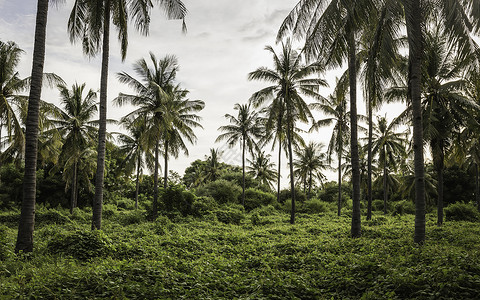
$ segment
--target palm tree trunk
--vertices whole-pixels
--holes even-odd
[[[480,172],[478,163],[475,163],[475,183],[476,185],[475,194],[477,206],[477,210],[480,211],[480,178],[479,174]]]
[[[339,132],[337,136],[338,137],[340,138],[339,142],[338,159],[338,190],[337,211],[337,215],[341,217],[342,196],[342,180],[341,165],[342,161],[343,141],[343,136],[342,138],[343,130],[343,120],[341,121],[339,125]]]
[[[77,197],[76,199],[77,191],[77,162],[75,162],[74,165],[73,176],[72,185],[71,204],[70,213],[73,214],[74,209],[77,205]]]
[[[357,115],[356,96],[356,49],[355,45],[354,32],[352,31],[349,35],[349,60],[348,64],[349,72],[350,98],[350,112],[351,134],[351,156],[352,174],[353,196],[353,206],[351,230],[351,237],[359,237],[361,233],[360,197],[360,168],[359,164],[358,141]]]
[[[37,160],[39,105],[41,93],[43,68],[44,67],[46,31],[48,10],[48,0],[38,0],[37,9],[34,46],[32,72],[31,79],[31,86],[29,96],[28,111],[26,123],[25,144],[25,168],[23,184],[23,197],[16,244],[15,249],[16,254],[20,251],[29,252],[33,252],[33,237],[35,217],[36,185],[36,168]]]
[[[312,171],[310,171],[309,174],[309,185],[307,197],[307,200],[310,200],[311,195],[312,181]]]
[[[280,203],[280,188],[281,170],[281,139],[279,138],[279,143],[278,160],[278,165],[277,182],[277,203]]]
[[[291,132],[293,125],[294,124],[289,124],[292,122],[289,122],[287,130],[287,137],[288,143],[289,159],[290,177],[291,197],[292,197],[291,202],[291,214],[290,223],[293,224],[295,223],[295,193],[293,165],[293,161],[292,140],[292,136]]]
[[[245,208],[245,148],[246,144],[245,137],[244,135],[242,138],[242,204]]]
[[[439,140],[439,151],[438,155],[439,155],[437,159],[434,158],[434,162],[437,173],[437,192],[438,196],[437,205],[437,226],[442,226],[443,224],[443,207],[444,185],[444,178],[443,174],[444,164],[444,159],[443,140]]]
[[[165,140],[165,145],[164,162],[164,180],[163,185],[164,189],[167,189],[168,185],[168,149],[168,140]]]
[[[135,209],[138,209],[138,204],[139,186],[139,178],[140,172],[141,156],[138,156],[137,160],[137,164],[136,181],[135,199]]]
[[[98,140],[97,151],[97,166],[95,180],[95,194],[93,203],[93,207],[92,230],[100,230],[101,228],[103,197],[103,190],[105,166],[106,138],[106,127],[107,105],[108,66],[109,64],[109,44],[110,22],[110,0],[105,0],[104,9],[104,21],[102,55],[101,81],[100,86],[100,97],[99,120]]]
[[[368,101],[368,137],[367,170],[367,220],[371,220],[372,216],[372,151],[373,129],[373,114],[372,101],[370,98]]]
[[[153,219],[156,219],[158,215],[158,177],[159,161],[158,163],[159,157],[159,144],[157,141],[155,148],[155,152],[154,157],[155,155],[154,170],[154,195],[152,207],[152,215]]]
[[[384,215],[388,214],[387,213],[387,198],[388,194],[387,187],[387,162],[385,150],[385,145],[383,150],[384,152],[384,160],[383,164],[384,164],[383,176],[383,180],[384,198]]]
[[[409,93],[412,103],[413,133],[414,162],[415,182],[415,205],[416,209],[415,216],[415,227],[414,242],[419,243],[423,243],[425,239],[425,193],[424,170],[423,137],[423,129],[421,99],[422,58],[423,47],[422,24],[423,17],[420,0],[404,0],[407,32],[409,47]]]

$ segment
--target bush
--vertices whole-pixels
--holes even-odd
[[[7,240],[7,233],[8,229],[6,226],[2,225],[0,225],[0,261],[2,261],[6,259],[10,250],[11,244],[10,246]]]
[[[135,209],[135,201],[130,199],[121,197],[120,199],[116,201],[116,204],[117,208],[127,210],[131,210]]]
[[[291,194],[290,189],[284,189],[280,191],[279,200],[280,203],[284,203],[289,199],[291,199]],[[295,189],[295,198],[297,202],[302,202],[306,201],[306,196],[304,192],[296,188]]]
[[[395,215],[411,214],[415,214],[415,204],[412,202],[408,200],[401,200],[403,201],[396,202],[394,206],[394,208],[392,214]]]
[[[132,210],[134,211],[123,212],[118,215],[118,221],[121,225],[126,226],[134,224],[139,224],[143,223],[146,219],[145,215],[142,211],[138,210]]]
[[[186,191],[182,185],[172,185],[166,189],[162,189],[160,194],[160,198],[167,212],[178,212],[185,216],[191,214],[192,209],[192,205],[195,199],[195,195],[189,191]]]
[[[102,215],[107,219],[109,219],[115,217],[117,214],[118,213],[116,205],[110,204],[104,204],[102,208]]]
[[[220,204],[233,203],[238,203],[238,199],[242,192],[242,188],[234,183],[221,179],[207,184],[201,187],[197,191],[197,196],[210,196],[214,198],[216,202]]]
[[[255,209],[250,213],[254,214],[256,213],[260,216],[270,216],[275,214],[278,213],[277,209],[272,205],[266,205],[268,206],[263,206]]]
[[[84,260],[96,257],[104,257],[111,253],[113,249],[111,240],[101,231],[97,230],[88,230],[84,231],[80,231],[70,232],[66,234],[57,234],[48,242],[47,249],[50,253],[57,254],[62,254],[73,257],[80,260]]]
[[[447,221],[470,221],[472,222],[480,220],[480,215],[476,208],[473,204],[467,203],[469,204],[458,202],[453,204],[452,204],[445,208],[445,215]]]
[[[211,197],[207,196],[203,196],[201,197],[197,197],[193,203],[192,206],[192,215],[197,217],[201,217],[207,215],[215,210],[218,206],[217,202]]]
[[[378,199],[376,199],[372,201],[372,210],[375,211],[383,211],[384,209],[384,200]]]
[[[324,213],[330,210],[326,203],[318,199],[311,199],[313,200],[306,201],[303,206],[303,212],[308,213]]]
[[[223,205],[218,209],[214,212],[218,220],[219,221],[226,224],[231,224],[240,225],[241,221],[245,218],[244,210],[243,206],[236,204],[231,204],[227,205]]]
[[[42,224],[42,225],[49,224],[55,224],[62,225],[71,222],[70,218],[62,214],[57,210],[59,209],[50,209],[44,212],[39,211],[36,215],[35,217],[35,221],[37,225]]]
[[[245,209],[248,211],[264,206],[271,204],[273,204],[276,200],[274,195],[270,193],[264,192],[260,190],[252,188],[250,188],[245,191]]]

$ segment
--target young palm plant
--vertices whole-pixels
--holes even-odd
[[[317,180],[321,183],[324,181],[325,177],[322,172],[323,171],[329,168],[329,166],[326,162],[326,153],[322,152],[323,145],[312,142],[310,142],[307,146],[302,149],[296,149],[295,153],[297,157],[294,161],[293,164],[295,168],[294,172],[304,184],[304,188],[308,184],[307,200],[309,200],[311,196],[311,192],[313,185]]]
[[[256,181],[260,183],[260,185],[269,189],[269,190],[273,190],[273,186],[272,182],[275,181],[277,173],[275,170],[275,164],[269,160],[271,160],[271,155],[264,152],[260,151],[255,154],[255,152],[251,160],[247,159],[247,161],[250,165],[248,167],[248,172]]]

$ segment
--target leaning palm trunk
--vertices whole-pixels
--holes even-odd
[[[30,91],[26,124],[25,143],[25,167],[23,185],[23,194],[22,205],[15,251],[33,252],[33,236],[35,217],[36,183],[36,174],[38,135],[39,106],[41,93],[43,68],[45,57],[45,48],[46,30],[48,10],[48,0],[38,0],[36,20],[34,49]]]
[[[337,215],[341,217],[342,195],[342,174],[341,170],[342,158],[343,145],[343,141],[342,137],[343,131],[342,123],[340,123],[338,136],[339,135],[340,137],[338,155],[338,189],[337,210]]]
[[[281,170],[281,140],[279,137],[279,147],[278,162],[278,166],[277,183],[277,203],[280,203],[280,188]]]
[[[409,48],[409,95],[412,102],[413,134],[415,185],[415,227],[414,242],[419,243],[423,243],[425,239],[425,193],[424,170],[423,137],[423,128],[421,98],[422,60],[422,54],[423,50],[422,43],[423,39],[422,32],[422,10],[420,0],[405,0],[404,2]]]
[[[105,4],[103,37],[102,60],[100,94],[99,124],[97,152],[97,166],[95,180],[95,194],[93,204],[93,210],[92,229],[100,230],[101,228],[103,197],[104,171],[105,163],[106,141],[106,127],[107,105],[107,92],[108,76],[109,54],[109,43],[110,21],[110,0],[106,0]]]
[[[437,203],[437,226],[442,226],[443,222],[443,209],[444,187],[444,178],[443,174],[444,166],[444,160],[443,141],[439,139],[438,144],[439,142],[438,149],[438,153],[434,153],[435,157],[434,159],[434,163],[437,174],[437,192],[438,196]]]
[[[352,213],[351,236],[354,237],[360,237],[361,233],[360,197],[360,172],[359,163],[358,142],[357,137],[358,139],[356,96],[356,69],[355,64],[356,60],[355,53],[355,46],[354,33],[351,31],[349,38],[349,60],[348,64],[349,72],[350,96],[350,111],[351,133],[351,156],[352,174],[353,196],[353,209]]]
[[[372,216],[372,150],[373,130],[373,123],[372,118],[373,112],[372,105],[372,101],[370,98],[368,101],[368,137],[367,170],[367,220],[371,220]]]
[[[387,199],[388,195],[387,184],[387,168],[386,163],[387,163],[385,147],[384,148],[384,161],[383,180],[384,198],[384,215],[388,214],[387,213]]]
[[[307,200],[310,200],[311,195],[312,181],[312,171],[310,171],[309,174],[309,180],[308,187],[309,185],[307,196]]]
[[[480,176],[479,164],[477,163],[475,163],[475,186],[476,184],[475,194],[477,206],[477,210],[480,211]]]

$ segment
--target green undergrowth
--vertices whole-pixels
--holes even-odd
[[[13,250],[17,227],[8,223],[0,226],[0,299],[235,299],[477,299],[480,292],[480,229],[477,223],[462,221],[450,221],[437,228],[435,216],[427,215],[427,240],[421,247],[413,243],[414,215],[392,216],[375,215],[371,221],[362,221],[362,238],[350,239],[350,217],[337,217],[334,213],[298,214],[295,226],[288,223],[289,215],[272,207],[267,207],[247,213],[237,222],[222,222],[215,213],[202,218],[160,216],[155,222],[145,221],[144,212],[115,211],[103,219],[103,231],[90,231],[90,213],[79,210],[71,217],[67,211],[56,211],[67,220],[51,212],[51,220],[40,223],[35,232],[35,249],[31,255],[14,255]]]

